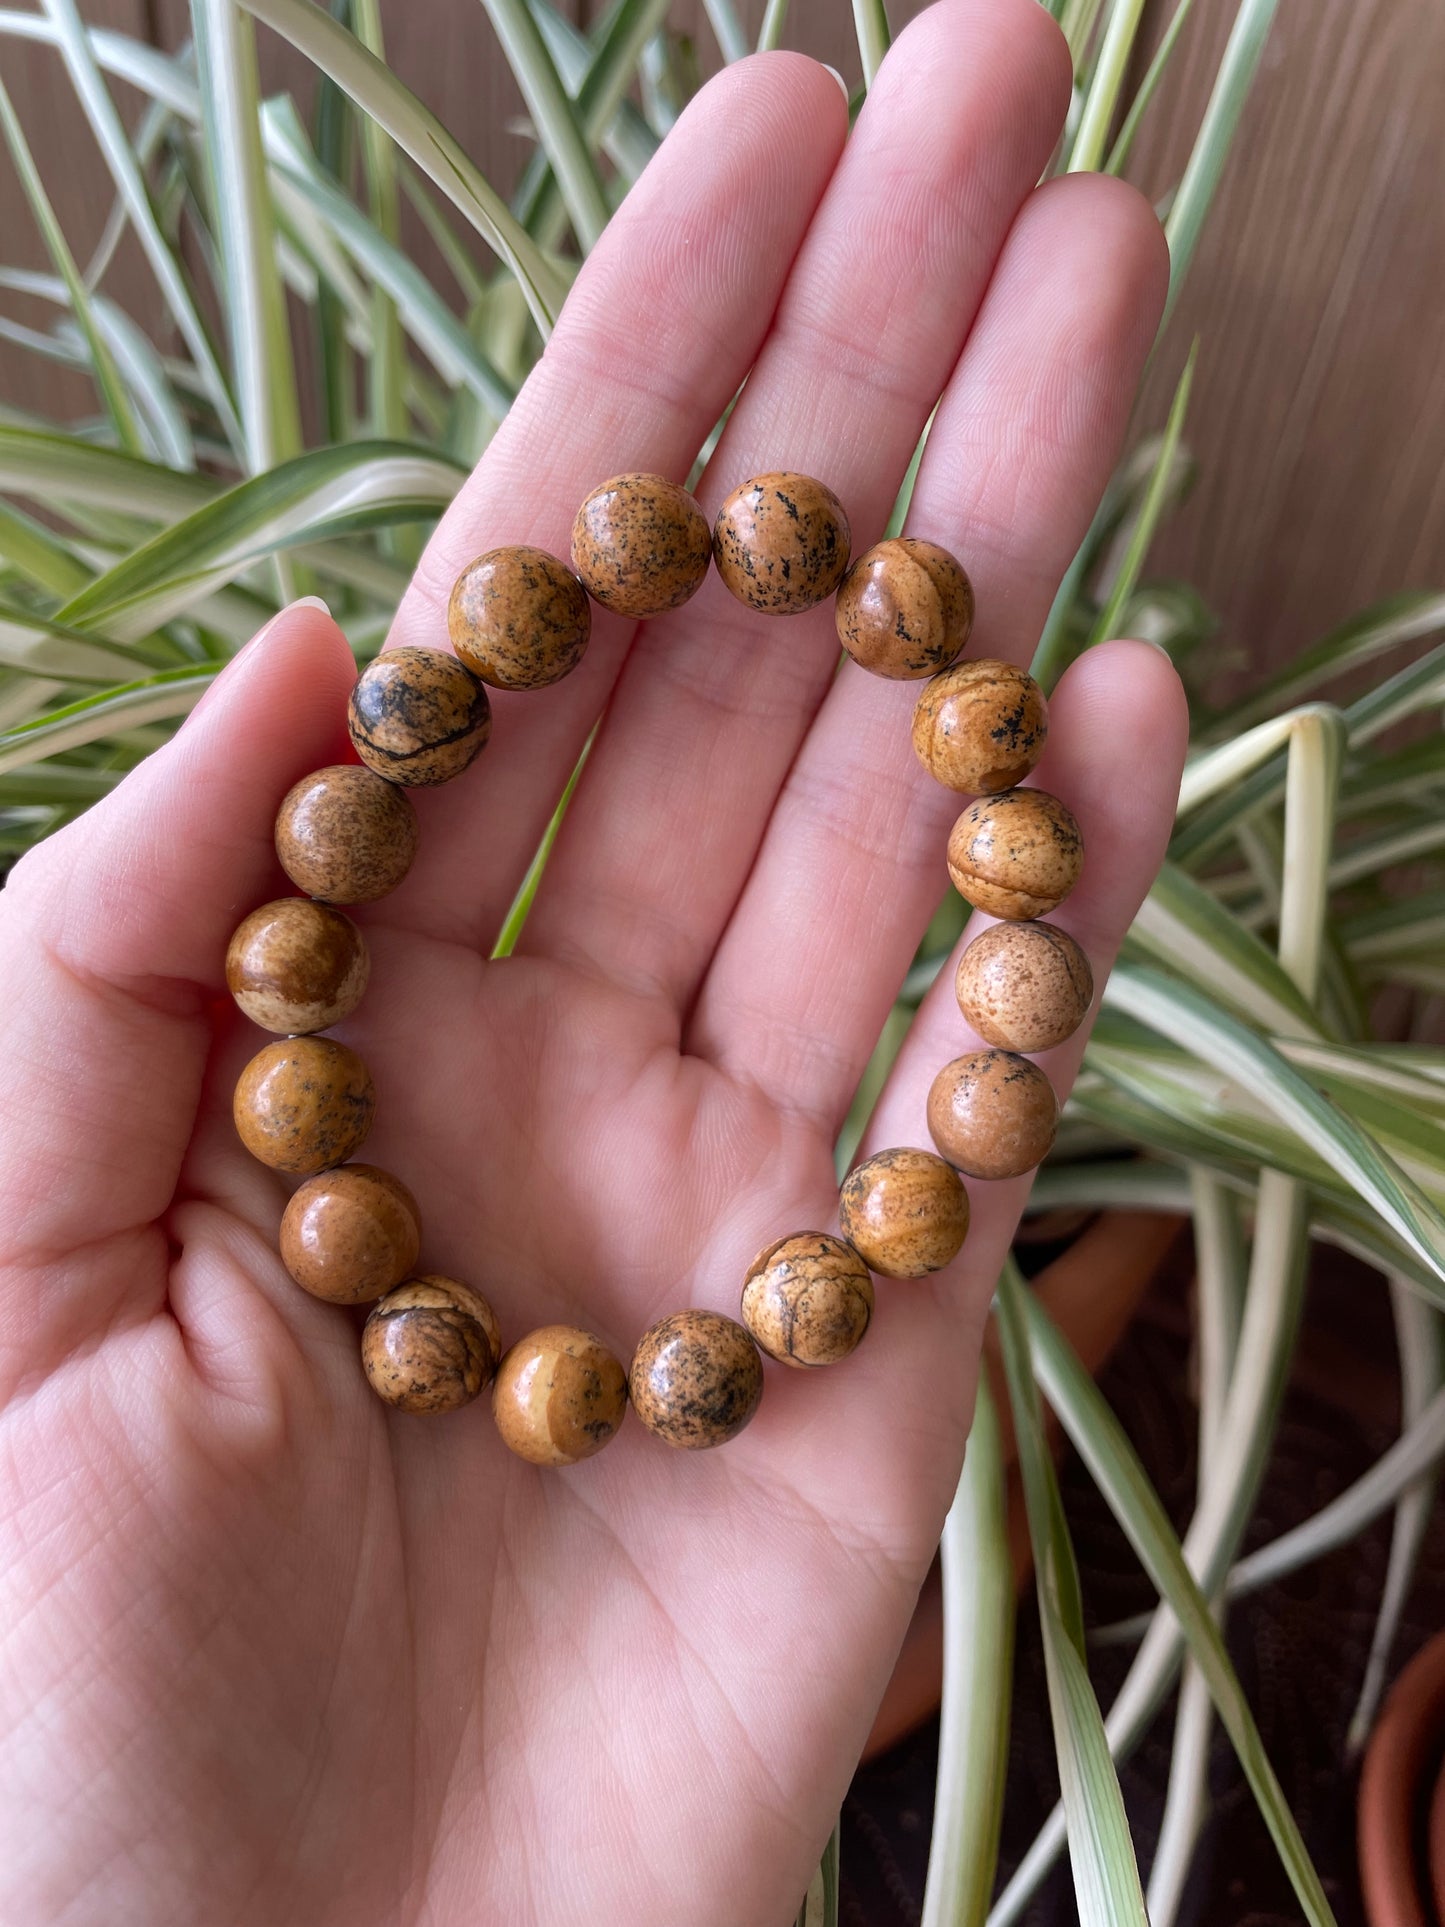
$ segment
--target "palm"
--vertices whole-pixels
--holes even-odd
[[[208,1002],[229,927],[277,884],[268,820],[286,783],[334,754],[347,659],[325,617],[298,611],[163,755],[17,879],[3,933],[16,984],[3,1067],[34,1126],[6,1147],[6,1192],[20,1201],[0,1309],[5,1381],[2,1811],[24,1817],[3,1865],[21,1919],[367,1921],[774,1922],[795,1906],[878,1700],[958,1473],[988,1291],[1023,1196],[1019,1186],[984,1188],[963,1260],[932,1282],[883,1288],[873,1334],[843,1370],[773,1375],[758,1420],[722,1453],[671,1454],[631,1424],[599,1459],[551,1477],[504,1456],[480,1406],[447,1421],[403,1418],[366,1396],[351,1319],[294,1291],[273,1252],[282,1189],[235,1145],[227,1092],[256,1035]],[[374,982],[348,1034],[373,1068],[381,1105],[365,1155],[402,1175],[422,1199],[425,1263],[481,1285],[510,1335],[559,1318],[598,1330],[622,1355],[648,1322],[689,1302],[730,1309],[751,1253],[777,1235],[829,1221],[835,1131],[938,890],[937,847],[956,800],[930,790],[906,752],[907,691],[833,673],[827,611],[789,625],[786,648],[711,585],[686,612],[637,637],[604,620],[583,669],[555,692],[499,704],[498,741],[466,780],[423,804],[424,855],[406,886],[366,914]],[[607,437],[675,469],[735,387],[795,253],[785,304],[718,455],[718,476],[794,459],[841,484],[862,540],[873,539],[927,408],[948,381],[914,508],[972,567],[988,653],[1023,655],[1099,489],[1158,302],[1157,242],[1132,200],[1081,181],[1031,197],[1064,103],[1052,30],[1034,7],[968,0],[904,37],[821,209],[812,212],[843,131],[833,85],[806,62],[766,61],[693,111],[591,265],[590,293],[433,543],[397,632],[435,642],[438,595],[486,538],[563,542],[569,505],[615,461]],[[927,194],[948,203],[964,160],[992,175],[988,214],[964,207],[934,273],[980,306],[950,382],[968,318],[936,302],[864,341],[880,358],[876,413],[820,430],[785,320],[820,279],[847,291],[852,247],[894,215],[875,157],[896,151],[896,88],[940,88],[949,104],[981,61],[999,84],[969,122],[986,155],[930,147]],[[1181,753],[1175,685],[1148,651],[1100,651],[1060,689],[1046,780],[1077,808],[1091,871],[1066,920],[1105,964],[1157,863]],[[640,399],[656,345],[612,346],[601,376],[587,318],[624,298],[627,230],[660,247],[652,324],[680,354],[667,279],[697,275],[658,235],[681,205],[699,234],[725,235],[761,146],[790,195],[750,183],[758,262],[746,286],[720,273],[675,401]],[[874,1143],[917,1141],[931,1068],[968,1044],[943,986],[927,1003],[874,1120]],[[516,957],[484,962],[558,786],[610,691],[609,715]],[[1032,431],[1052,450],[1048,479],[1016,467]],[[1106,751],[1090,750],[1087,718],[1114,700]],[[596,447],[574,421],[578,386],[597,403]],[[730,159],[723,132],[741,111],[748,144]],[[45,1059],[36,1035],[67,1037],[72,1058]],[[1037,524],[1018,548],[1021,491]],[[959,450],[975,471],[960,511]],[[734,338],[743,366],[709,366]]]

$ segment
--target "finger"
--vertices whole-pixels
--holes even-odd
[[[806,1416],[788,1398],[766,1399],[749,1433],[762,1460],[776,1462],[784,1428],[807,1428],[787,1449],[803,1484],[827,1463],[846,1484],[851,1518],[902,1543],[930,1545],[954,1489],[970,1418],[983,1326],[992,1293],[1032,1179],[1027,1177],[1006,1183],[968,1182],[973,1222],[959,1259],[930,1278],[905,1283],[879,1279],[876,1312],[866,1343],[845,1368],[810,1378]],[[1099,989],[1162,860],[1173,822],[1188,733],[1187,708],[1178,678],[1164,653],[1148,644],[1119,642],[1093,649],[1066,674],[1057,690],[1050,744],[1038,776],[1075,811],[1087,851],[1080,884],[1049,920],[1073,935],[1089,955]],[[965,1024],[953,996],[953,973],[962,948],[992,920],[976,916],[919,1010],[864,1137],[860,1158],[891,1145],[930,1146],[925,1103],[931,1080],[947,1061],[982,1044]],[[1071,1086],[1087,1039],[1083,1028],[1067,1044],[1038,1058],[1062,1100]]]
[[[1144,199],[1121,183],[1079,175],[1037,191],[1018,218],[967,349],[935,419],[910,513],[909,529],[958,553],[974,581],[979,615],[969,654],[1026,661],[1114,462],[1167,286],[1167,260],[1158,224]],[[912,753],[909,722],[921,685],[880,679],[846,663],[788,777],[751,876],[698,1000],[687,1046],[836,1131],[921,936],[944,891],[943,844],[964,799],[934,783]]]
[[[845,502],[858,550],[880,533],[921,429],[956,360],[1006,233],[1055,142],[1068,97],[1068,59],[1056,27],[1032,0],[950,0],[919,17],[890,50],[789,280],[775,324],[699,491],[709,511],[744,477],[774,468],[798,469],[822,478]],[[660,990],[686,1005],[746,877],[782,778],[834,672],[838,651],[830,605],[784,621],[744,609],[714,577],[682,612],[647,627],[632,652],[545,878],[524,940],[528,949],[584,959],[625,983]]]
[[[709,82],[682,116],[583,267],[547,349],[484,457],[434,533],[396,618],[390,642],[446,647],[446,609],[454,579],[478,553],[503,544],[532,543],[566,557],[575,510],[590,489],[614,473],[638,469],[683,479],[756,354],[787,271],[847,134],[847,115],[838,86],[825,68],[801,56],[775,53],[740,62]],[[541,694],[496,692],[493,744],[464,783],[417,798],[426,833],[417,863],[395,905],[414,929],[490,946],[591,728],[606,702],[635,625],[594,606],[591,643],[578,670]]]
[[[165,1295],[166,1239],[155,1223],[169,1206],[195,1117],[230,933],[250,908],[289,887],[275,857],[271,832],[278,800],[300,775],[345,755],[344,706],[356,671],[345,639],[320,604],[286,610],[229,666],[172,742],[147,759],[107,799],[18,863],[0,900],[0,1114],[23,1123],[0,1134],[0,1194],[5,1200],[0,1346],[32,1362],[44,1334],[72,1339],[126,1309],[155,1310]],[[24,1282],[42,1266],[57,1268],[42,1300]]]

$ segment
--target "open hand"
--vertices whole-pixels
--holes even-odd
[[[502,1450],[483,1401],[443,1420],[396,1415],[362,1381],[355,1319],[298,1292],[275,1254],[284,1186],[242,1152],[230,1122],[230,1087],[261,1039],[223,997],[223,952],[239,918],[286,887],[270,845],[276,803],[295,778],[343,755],[350,652],[319,608],[279,616],[225,675],[173,743],[17,868],[0,907],[0,1916],[13,1925],[426,1927],[781,1927],[800,1901],[883,1689],[960,1471],[987,1305],[1027,1184],[973,1185],[974,1228],[959,1261],[929,1281],[881,1284],[873,1329],[856,1358],[818,1375],[774,1370],[751,1429],[717,1453],[673,1453],[631,1422],[597,1459],[542,1474]],[[380,1099],[365,1157],[398,1173],[422,1202],[425,1264],[483,1289],[509,1338],[554,1319],[594,1328],[624,1357],[649,1322],[691,1303],[733,1312],[751,1255],[782,1234],[832,1223],[834,1137],[944,883],[943,843],[963,800],[930,784],[908,744],[915,686],[839,674],[830,606],[786,622],[746,612],[713,578],[686,608],[639,631],[599,611],[583,667],[552,691],[497,700],[493,743],[466,778],[418,798],[423,849],[405,885],[368,912],[373,985],[343,1035],[368,1061]],[[592,255],[540,366],[424,556],[393,639],[441,646],[451,579],[483,547],[533,541],[564,555],[573,510],[594,483],[625,468],[680,476],[742,380],[749,379],[699,491],[707,512],[746,475],[786,465],[825,479],[848,508],[857,551],[877,538],[928,413],[941,394],[909,525],[962,557],[979,597],[972,652],[1025,661],[1110,470],[1164,296],[1165,248],[1148,206],[1123,184],[1081,175],[1037,189],[1070,93],[1063,40],[1036,0],[944,0],[899,38],[851,138],[835,79],[802,56],[763,55],[705,88]],[[1186,728],[1177,679],[1156,650],[1116,643],[1086,656],[1059,687],[1041,780],[1076,811],[1088,849],[1082,885],[1057,914],[1103,974],[1155,871],[1172,817]],[[907,1042],[864,1147],[927,1142],[923,1099],[935,1069],[969,1047],[945,971]],[[589,728],[606,718],[515,957],[488,962],[498,928]],[[1062,1094],[1083,1038],[1043,1060]]]

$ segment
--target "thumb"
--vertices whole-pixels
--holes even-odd
[[[157,1269],[144,1263],[65,1263],[42,1292],[30,1274],[82,1252],[90,1260],[153,1223],[168,1206],[195,1118],[209,1041],[211,1003],[224,990],[225,945],[239,918],[282,885],[272,841],[274,814],[286,789],[310,769],[345,755],[344,708],[356,671],[347,641],[320,603],[307,602],[281,612],[229,665],[173,740],[132,772],[107,799],[20,861],[0,898],[0,1114],[7,1122],[0,1139],[0,1350],[35,1349],[38,1319],[52,1319],[71,1338],[112,1316],[128,1279]]]

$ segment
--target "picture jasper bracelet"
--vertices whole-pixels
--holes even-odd
[[[887,539],[851,563],[848,519],[833,492],[809,477],[781,471],[748,480],[726,498],[711,529],[690,493],[659,475],[620,474],[593,491],[577,511],[569,566],[535,546],[500,547],[477,558],[455,582],[447,617],[453,653],[407,645],[382,654],[358,677],[347,712],[358,763],[321,768],[299,781],[281,802],[274,835],[279,862],[303,895],[270,902],[244,918],[227,948],[226,983],[243,1014],[278,1037],[250,1059],[236,1086],[233,1115],[243,1144],[265,1165],[303,1179],[280,1220],[279,1251],[289,1274],[307,1293],[339,1305],[372,1305],[360,1342],[364,1374],[383,1401],[412,1414],[457,1410],[492,1385],[493,1414],[505,1445],[535,1465],[569,1465],[596,1453],[620,1427],[629,1401],[645,1428],[670,1445],[692,1449],[720,1445],[749,1423],[763,1392],[762,1354],[807,1369],[846,1359],[866,1334],[874,1308],[874,1277],[917,1279],[950,1263],[967,1237],[970,1198],[959,1176],[1001,1180],[1029,1172],[1051,1148],[1059,1110],[1049,1078],[1025,1055],[1061,1045],[1083,1022],[1094,996],[1089,960],[1066,932],[1034,920],[1055,908],[1077,881],[1083,856],[1078,825],[1058,798],[1020,785],[1040,759],[1048,730],[1045,697],[1027,673],[999,661],[959,661],[974,622],[973,588],[956,558],[930,541]],[[796,614],[835,594],[837,633],[847,655],[876,676],[927,681],[913,714],[914,751],[940,784],[971,797],[948,839],[948,873],[968,903],[1003,920],[965,948],[954,984],[961,1012],[988,1047],[946,1064],[928,1092],[927,1118],[936,1151],[895,1147],[865,1160],[841,1186],[839,1233],[794,1232],[761,1252],[742,1281],[740,1320],[687,1308],[658,1322],[638,1340],[629,1369],[591,1332],[551,1324],[503,1349],[497,1319],[483,1294],[459,1280],[417,1270],[423,1240],[417,1200],[394,1174],[353,1159],[370,1131],[376,1100],[370,1073],[355,1050],[320,1033],[354,1012],[366,990],[370,960],[363,934],[340,907],[376,902],[405,878],[418,844],[410,790],[453,780],[481,754],[492,729],[488,688],[539,690],[574,671],[588,646],[591,600],[639,621],[682,606],[700,587],[711,562],[736,598],[760,612]]]

